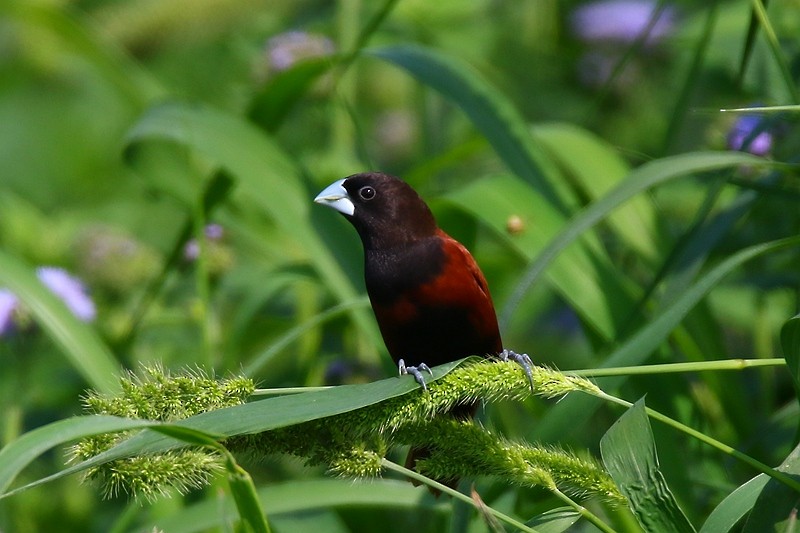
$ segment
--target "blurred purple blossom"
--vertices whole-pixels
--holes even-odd
[[[763,117],[753,114],[746,114],[738,117],[729,131],[727,138],[728,149],[748,152],[758,156],[763,156],[768,154],[771,150],[773,142],[773,134],[764,128],[764,121]]]
[[[300,60],[334,54],[335,47],[332,41],[324,36],[295,30],[279,34],[267,40],[266,48],[268,56],[269,65],[272,70],[280,72],[288,69]]]
[[[210,242],[216,242],[222,240],[225,234],[224,228],[220,224],[212,223],[205,226],[204,233],[205,238]],[[197,239],[191,238],[186,244],[184,248],[184,260],[191,262],[198,259],[200,252],[200,247]]]
[[[94,303],[89,296],[86,288],[82,282],[77,278],[72,276],[61,268],[44,266],[37,269],[37,276],[53,293],[61,299],[77,318],[85,322],[89,322],[95,319],[96,315],[96,309]]]
[[[14,319],[15,313],[18,306],[18,299],[12,292],[6,289],[0,289],[0,337],[7,335],[14,331],[15,324]]]
[[[85,287],[79,279],[72,276],[63,269],[56,267],[43,266],[36,269],[37,277],[52,293],[62,300],[69,310],[80,320],[87,322],[93,321],[96,316],[96,309],[94,303],[89,296]],[[20,313],[21,303],[16,295],[8,289],[0,289],[0,337],[13,333],[20,324]]]
[[[600,0],[579,6],[572,14],[571,23],[573,31],[580,39],[590,42],[610,42],[631,43],[640,37],[650,27],[645,43],[648,47],[657,44],[672,33],[675,26],[675,10],[669,5],[659,13],[656,21],[651,24],[651,20],[658,12],[658,2],[647,0]]]

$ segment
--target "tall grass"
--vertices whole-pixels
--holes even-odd
[[[0,531],[101,530],[228,531],[233,523],[258,531],[462,531],[497,528],[543,531],[783,531],[793,527],[797,494],[798,338],[798,210],[796,110],[797,16],[788,4],[741,1],[655,5],[679,20],[665,39],[654,44],[645,34],[626,42],[583,43],[570,22],[579,2],[359,2],[262,4],[221,0],[46,3],[15,0],[0,7],[0,156],[0,283],[18,299],[8,330],[0,323],[2,430],[0,434]],[[352,229],[334,213],[313,207],[312,196],[330,181],[367,169],[380,169],[405,177],[429,202],[442,226],[472,249],[491,286],[507,347],[532,356],[542,385],[533,398],[517,368],[467,363],[436,368],[430,396],[396,377],[363,294],[360,247]],[[470,482],[438,499],[400,479],[432,480],[401,468],[404,446],[421,438],[454,445],[429,467],[461,469]],[[94,322],[81,322],[35,275],[39,265],[55,265],[82,279],[99,311]],[[155,458],[180,472],[186,446],[210,461],[209,478],[177,485],[189,493],[157,498]],[[142,457],[142,505],[81,479]],[[203,376],[247,375],[260,389],[244,405],[202,403],[215,389]],[[487,401],[476,424],[453,429],[426,416],[477,392]],[[752,114],[757,125],[731,146],[733,123]],[[64,451],[79,441],[92,450],[67,466]],[[455,445],[488,450],[485,463]],[[383,475],[366,481],[334,476]]]

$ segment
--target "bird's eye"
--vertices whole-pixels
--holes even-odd
[[[364,200],[370,200],[374,198],[376,194],[376,192],[374,188],[370,186],[365,186],[360,188],[358,192],[360,197]]]

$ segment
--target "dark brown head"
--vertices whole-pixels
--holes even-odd
[[[333,183],[321,192],[313,201],[332,208],[343,214],[353,225],[359,233],[365,250],[376,250],[387,249],[408,244],[435,234],[437,227],[436,222],[429,208],[418,194],[407,184],[398,178],[380,173],[374,172],[353,175]]]

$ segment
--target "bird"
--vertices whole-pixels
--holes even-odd
[[[384,342],[401,375],[411,374],[423,389],[427,389],[423,371],[432,374],[430,367],[475,355],[515,361],[522,366],[533,390],[530,356],[504,349],[493,303],[485,277],[468,249],[441,229],[429,207],[414,189],[400,178],[379,172],[367,172],[352,175],[334,182],[320,192],[313,201],[340,212],[354,227],[362,242],[364,254],[364,277],[367,293]],[[405,465],[411,467],[429,454],[429,450],[412,448]],[[477,404],[455,407],[451,415],[461,418],[473,417]],[[454,480],[445,480],[448,485],[454,486]]]

